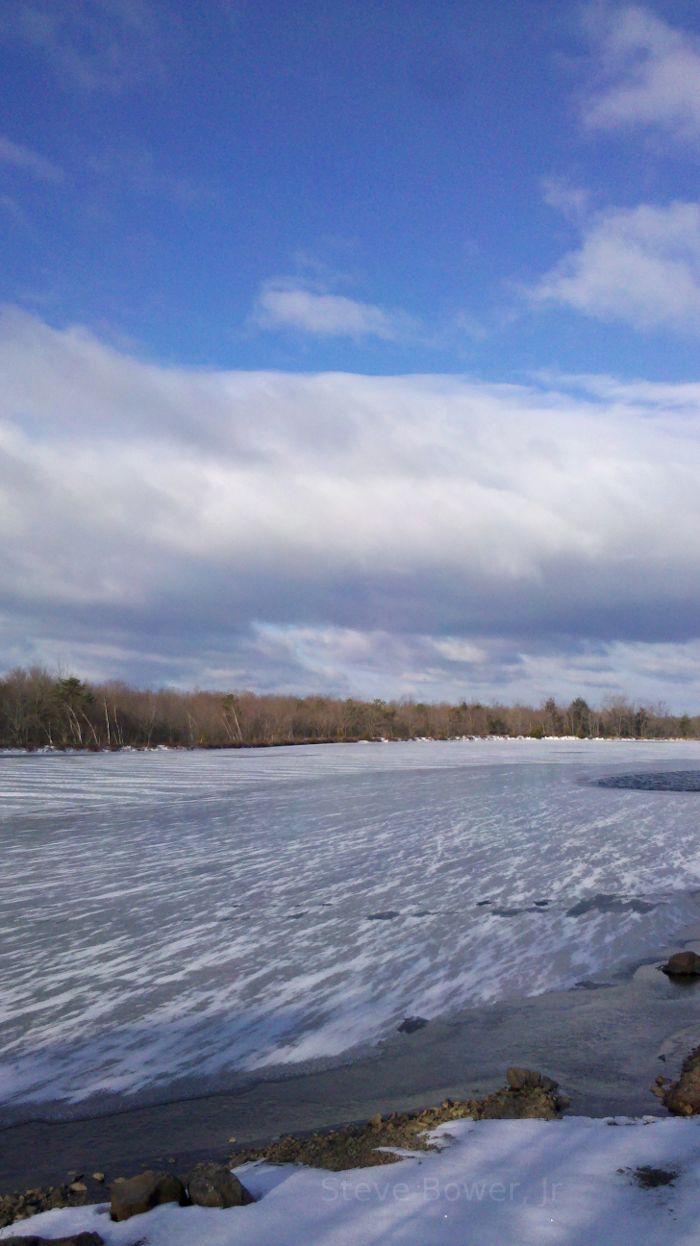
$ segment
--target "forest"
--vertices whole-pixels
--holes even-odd
[[[340,699],[325,696],[263,695],[250,691],[138,689],[121,682],[91,683],[74,675],[56,674],[39,667],[12,669],[0,681],[0,748],[112,749],[155,746],[225,748],[365,740],[505,736],[565,736],[651,739],[700,737],[700,716],[672,715],[663,705],[643,706],[620,696],[607,698],[599,708],[593,708],[580,696],[563,706],[550,697],[540,706],[485,704],[461,698],[452,703],[425,703],[405,698],[397,701]]]

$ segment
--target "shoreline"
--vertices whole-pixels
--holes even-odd
[[[209,752],[234,752],[319,746],[370,744],[460,743],[521,742],[536,745],[555,742],[574,743],[581,745],[603,743],[614,745],[619,743],[646,745],[678,744],[691,745],[700,743],[700,737],[666,736],[662,737],[549,735],[466,734],[450,736],[374,737],[367,736],[297,739],[273,741],[182,744],[128,744],[120,746],[80,747],[39,746],[35,748],[16,748],[12,746],[0,746],[0,758],[7,757],[109,755],[130,753]]]
[[[550,993],[469,1009],[435,1020],[412,1034],[396,1034],[356,1061],[276,1079],[261,1077],[247,1087],[149,1105],[132,1103],[111,1114],[42,1121],[39,1104],[35,1119],[0,1127],[0,1192],[14,1192],[38,1186],[59,1185],[94,1171],[126,1177],[147,1167],[175,1165],[182,1170],[203,1159],[221,1159],[284,1135],[307,1135],[394,1112],[419,1111],[443,1101],[481,1098],[500,1087],[509,1064],[538,1069],[555,1079],[570,1100],[570,1114],[591,1117],[663,1115],[650,1089],[659,1073],[673,1078],[688,1050],[700,1041],[700,983],[677,983],[660,972],[657,961],[640,966],[626,981]]]

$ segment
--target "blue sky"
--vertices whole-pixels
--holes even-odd
[[[700,462],[700,196],[700,14],[689,0],[643,5],[510,0],[268,3],[123,0],[6,0],[0,13],[0,196],[2,428],[4,663],[43,661],[96,677],[363,694],[528,699],[626,694],[700,709],[700,565],[691,540]]]

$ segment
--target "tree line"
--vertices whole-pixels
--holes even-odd
[[[633,738],[700,738],[700,716],[671,715],[663,705],[647,706],[635,704],[623,697],[609,697],[600,708],[592,708],[580,696],[564,707],[550,697],[540,706],[484,704],[463,699],[453,703],[425,703],[405,698],[397,701],[346,699],[318,696],[260,695],[250,691],[191,691],[138,689],[121,682],[92,683],[71,675],[55,675],[43,668],[13,669],[0,680],[0,747],[30,749],[45,748],[111,749],[154,746],[223,748],[363,740],[505,736],[559,736]]]

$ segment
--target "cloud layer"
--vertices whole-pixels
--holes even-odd
[[[382,695],[539,697],[552,690],[601,696],[637,680],[645,693],[685,702],[695,687],[700,702],[700,493],[700,386],[625,385],[606,378],[575,378],[527,387],[489,385],[462,378],[212,372],[167,368],[119,352],[78,327],[59,331],[10,307],[0,321],[0,367],[6,380],[0,399],[1,628],[6,661],[60,661],[84,673],[146,680]],[[680,657],[698,675],[679,695]]]

